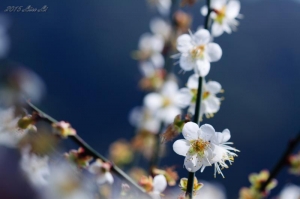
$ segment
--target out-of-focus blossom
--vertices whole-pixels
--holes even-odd
[[[164,175],[156,175],[152,181],[152,177],[148,177],[144,176],[140,179],[139,184],[150,194],[153,199],[159,199],[161,198],[160,195],[166,188],[167,187],[167,183],[166,179]]]
[[[186,71],[194,70],[197,75],[204,77],[209,73],[210,69],[210,62],[216,62],[221,58],[222,54],[222,50],[218,44],[210,42],[210,35],[209,31],[204,29],[200,29],[194,34],[184,34],[178,37],[177,42],[177,49],[180,53],[180,58],[179,63],[181,68]]]
[[[118,165],[125,165],[129,163],[133,160],[133,153],[131,145],[125,140],[118,140],[110,145],[109,151],[110,153],[110,160],[114,163]]]
[[[216,176],[216,173],[220,174],[224,177],[223,173],[222,173],[221,169],[226,168],[228,168],[228,166],[225,161],[227,161],[231,164],[234,160],[234,157],[238,156],[233,152],[238,152],[240,151],[236,149],[227,145],[232,144],[234,144],[232,142],[228,142],[228,141],[230,138],[231,137],[230,132],[228,129],[224,129],[222,133],[216,132],[214,136],[212,137],[211,142],[212,143],[214,144],[214,153],[215,155],[212,160],[214,162],[215,167],[215,171],[214,175]]]
[[[298,154],[293,155],[289,156],[289,163],[290,165],[289,172],[295,175],[300,175],[300,152],[298,152]]]
[[[0,90],[0,101],[6,105],[15,105],[16,103],[20,103],[24,101],[24,97],[25,98],[35,103],[40,101],[44,95],[45,91],[45,86],[43,82],[39,76],[32,71],[29,70],[24,67],[19,67],[18,65],[18,67],[8,71],[4,77],[2,77],[4,82],[5,83],[1,85]]]
[[[42,199],[55,199],[53,198],[62,199],[94,199],[94,194],[91,182],[86,179],[77,168],[72,166],[65,163],[60,163],[50,166],[50,170],[51,174],[48,178],[48,184],[45,189],[41,190]]]
[[[95,174],[97,178],[97,182],[100,186],[101,185],[107,182],[110,184],[112,184],[114,180],[112,174],[110,173],[111,165],[108,163],[101,161],[103,160],[98,159],[93,163],[91,164],[88,170],[93,174]]]
[[[42,186],[44,186],[48,184],[48,178],[50,174],[49,165],[49,160],[48,156],[39,156],[35,154],[30,152],[30,147],[26,147],[22,149],[22,158],[20,164],[21,168],[24,172],[32,184],[37,187]]]
[[[188,14],[180,10],[179,10],[175,12],[173,18],[174,18],[174,22],[176,26],[177,31],[182,34],[188,32],[189,29],[191,25],[192,21],[192,17]]]
[[[155,175],[164,175],[166,179],[169,186],[175,186],[176,184],[177,179],[179,178],[177,173],[178,172],[174,171],[174,167],[169,167],[165,169],[164,170],[155,168],[153,168],[152,173]]]
[[[8,26],[9,22],[7,17],[2,15],[0,15],[0,59],[4,58],[8,53],[10,46],[10,39],[7,33]]]
[[[59,135],[63,138],[67,138],[68,136],[72,136],[76,135],[76,130],[72,128],[70,124],[66,122],[62,121],[59,122],[51,124],[53,128],[55,133]]]
[[[223,189],[220,185],[207,182],[203,182],[204,186],[198,192],[194,198],[197,199],[226,199],[226,194],[225,194]]]
[[[262,199],[268,196],[269,193],[271,189],[275,188],[277,184],[277,181],[274,179],[268,184],[263,192],[260,192],[259,190],[262,184],[263,183],[267,180],[270,174],[269,173],[267,170],[264,170],[259,173],[260,174],[255,173],[251,174],[250,173],[249,180],[251,184],[250,188],[247,188],[245,187],[240,190],[240,194],[239,199]]]
[[[129,117],[129,121],[131,125],[135,127],[139,130],[143,130],[156,134],[158,133],[160,127],[160,123],[159,119],[155,117],[154,112],[144,107],[135,107],[130,113]]]
[[[160,92],[161,93],[150,93],[145,96],[144,101],[145,106],[152,111],[156,113],[157,118],[158,118],[165,123],[168,124],[172,123],[174,119],[177,115],[181,113],[181,108],[183,108],[187,107],[192,97],[190,92],[188,88],[183,88],[179,90],[176,82],[170,80],[165,83]]]
[[[21,129],[25,130],[26,129],[35,129],[36,131],[36,127],[34,125],[36,121],[35,122],[35,117],[31,115],[26,115],[21,118],[19,120],[17,124],[17,126]]]
[[[184,125],[182,133],[185,139],[180,139],[176,141],[173,145],[173,150],[178,154],[186,157],[184,163],[186,169],[191,172],[195,172],[202,168],[202,172],[206,166],[211,166],[212,164],[211,160],[214,155],[210,140],[215,133],[214,129],[211,125],[205,124],[200,127],[195,123],[189,122]]]
[[[177,115],[174,119],[173,123],[168,126],[166,130],[162,135],[161,133],[161,138],[162,142],[167,142],[172,140],[179,135],[182,131],[184,124],[190,121],[191,121],[191,117],[188,113],[185,118],[186,119],[181,119],[181,115]]]
[[[87,168],[85,167],[89,166],[89,162],[92,161],[93,158],[90,156],[86,154],[85,150],[81,147],[77,150],[72,150],[68,153],[65,154],[65,157],[70,161],[80,168]]]
[[[198,183],[198,181],[196,177],[194,177],[193,193],[195,196],[197,192],[203,187],[203,183]],[[179,186],[180,187],[182,191],[186,192],[187,188],[188,180],[187,178],[181,178]]]
[[[149,91],[158,90],[161,88],[164,82],[166,74],[166,72],[164,69],[160,68],[156,68],[152,66],[153,65],[148,62],[143,62],[140,64],[140,68],[143,75],[143,78],[140,80],[139,85],[141,89]]]
[[[223,92],[221,86],[218,82],[214,81],[210,81],[206,82],[207,81],[203,80],[203,87],[201,103],[200,110],[200,119],[201,121],[204,114],[208,118],[213,117],[214,114],[219,111],[221,103],[221,99],[216,96],[217,94]],[[197,97],[197,93],[198,87],[199,81],[198,83],[199,77],[195,74],[191,76],[190,76],[188,80],[187,86],[190,90],[193,96],[189,109],[190,114],[194,114]]]
[[[212,34],[215,38],[223,34],[223,32],[227,32],[229,35],[232,31],[236,31],[237,27],[240,23],[235,19],[240,16],[239,14],[241,6],[240,1],[236,0],[212,0],[210,8],[214,11],[210,14],[210,16],[213,20],[214,21],[212,25]],[[205,16],[207,15],[208,11],[208,10],[207,6],[205,6],[201,8],[201,13]]]
[[[15,109],[13,108],[9,108],[5,109],[0,109],[0,144],[3,145],[10,147],[16,147],[16,146],[21,139],[26,135],[27,131],[21,130],[19,130],[18,125],[17,125],[20,118],[15,116]]]
[[[155,6],[160,14],[164,16],[168,15],[169,14],[172,2],[171,0],[148,0],[148,1],[150,4],[151,5]]]
[[[278,199],[299,199],[300,197],[300,187],[295,185],[287,185],[281,192]]]
[[[161,18],[156,17],[150,21],[150,28],[152,32],[156,35],[160,35],[166,40],[168,40],[170,36],[171,32],[171,28],[170,24]]]

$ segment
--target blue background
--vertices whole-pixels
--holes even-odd
[[[69,121],[84,139],[103,154],[107,154],[109,144],[121,137],[129,139],[135,134],[127,119],[129,112],[134,106],[141,105],[144,93],[140,92],[137,85],[140,75],[136,61],[131,59],[130,53],[137,48],[138,39],[142,33],[150,31],[148,25],[151,18],[157,14],[149,8],[144,0],[69,0],[50,1],[40,0],[0,0],[0,14],[8,6],[31,6],[40,8],[44,5],[50,7],[46,13],[7,13],[12,22],[9,31],[12,44],[8,59],[17,61],[32,69],[43,78],[47,86],[47,96],[41,105],[44,110],[57,119]],[[300,106],[300,47],[299,27],[300,13],[300,2],[289,0],[242,0],[242,13],[245,17],[241,22],[237,32],[230,35],[225,35],[215,40],[222,47],[224,54],[220,61],[213,64],[208,79],[219,81],[225,90],[225,99],[220,110],[213,119],[203,121],[212,124],[218,132],[229,127],[235,146],[242,151],[231,168],[224,171],[225,179],[218,176],[216,180],[224,185],[230,198],[237,198],[239,189],[243,186],[249,186],[248,175],[266,168],[272,168],[291,138],[300,130],[299,120]],[[203,2],[199,2],[194,7],[184,9],[194,15],[193,30],[204,23],[199,11]],[[292,182],[300,184],[299,179],[293,177],[284,170],[279,177],[279,187],[272,193],[277,194],[285,183]],[[161,166],[175,164],[180,168],[184,160],[170,150],[169,156],[162,161]],[[208,181],[213,180],[213,169],[208,167],[203,174],[197,173],[197,177]],[[184,169],[180,169],[180,177],[186,177],[187,173]],[[179,66],[175,66],[175,72],[180,71]],[[191,74],[187,73],[184,78]]]

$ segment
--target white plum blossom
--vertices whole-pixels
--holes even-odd
[[[170,81],[166,81],[161,90],[160,93],[156,92],[150,93],[145,96],[144,100],[144,104],[149,110],[154,111],[157,118],[158,118],[165,123],[168,124],[172,123],[175,117],[176,116],[181,113],[181,108],[186,108],[189,104],[192,96],[188,88],[184,88],[178,89],[178,85],[175,81],[169,80]]]
[[[167,185],[167,181],[165,177],[166,176],[159,174],[161,175],[156,175],[153,180],[153,190],[149,193],[152,198],[155,199],[161,199],[161,197],[160,196],[162,192],[166,189]]]
[[[194,34],[184,34],[178,37],[177,42],[177,49],[180,53],[180,57],[179,64],[182,69],[186,71],[194,70],[196,74],[202,77],[206,76],[210,70],[210,62],[215,62],[220,59],[222,55],[222,51],[221,47],[217,44],[209,41],[211,40],[209,31],[204,29],[200,29]]]
[[[220,169],[220,165],[223,168],[228,168],[225,161],[233,162],[233,157],[238,156],[231,151],[239,151],[227,145],[233,143],[227,142],[230,138],[230,133],[228,129],[226,129],[221,133],[215,132],[214,128],[210,124],[205,124],[200,127],[195,123],[189,122],[184,125],[182,133],[185,139],[181,139],[174,142],[173,146],[173,150],[178,154],[186,157],[184,163],[186,169],[190,172],[195,172],[200,169],[203,173],[205,167],[215,165],[215,175],[216,171],[223,176],[223,175]]]
[[[9,147],[16,147],[16,146],[21,139],[26,135],[27,131],[25,130],[19,130],[17,126],[18,120],[21,118],[15,116],[15,109],[13,108],[9,108],[5,109],[0,109],[0,145],[3,145]]]
[[[48,179],[50,175],[49,163],[49,159],[48,156],[39,156],[30,152],[30,147],[28,146],[29,147],[24,147],[21,152],[22,152],[22,156],[20,164],[22,170],[28,178],[31,183],[36,187],[39,187],[44,186],[48,184]]]
[[[219,111],[221,103],[221,98],[215,96],[219,93],[223,92],[221,85],[218,82],[214,81],[210,81],[206,82],[203,78],[202,87],[202,96],[200,110],[200,120],[202,120],[202,116],[204,115],[208,118],[212,117],[215,113]],[[192,114],[194,114],[197,95],[198,86],[199,82],[199,78],[198,76],[194,74],[194,75],[190,76],[187,83],[187,86],[190,90],[193,96],[190,106],[188,111]]]
[[[224,177],[223,173],[222,173],[221,169],[226,168],[228,168],[228,166],[225,161],[227,161],[231,164],[234,160],[234,156],[235,158],[237,155],[237,154],[233,152],[239,152],[239,150],[227,145],[233,144],[232,142],[228,142],[231,136],[230,132],[228,129],[224,129],[222,133],[218,132],[215,133],[211,140],[211,143],[214,144],[214,154],[215,154],[212,160],[213,163],[214,161],[215,169],[214,175],[216,178],[216,173],[220,174]]]
[[[164,16],[167,16],[169,14],[172,3],[172,0],[148,0],[150,4],[154,5],[157,9],[160,14]]]
[[[164,20],[160,18],[156,17],[157,18],[153,18],[150,22],[150,28],[152,32],[156,35],[161,35],[165,40],[169,39],[172,29],[169,23],[168,23]]]
[[[213,162],[211,161],[214,155],[213,152],[213,147],[210,141],[215,132],[214,128],[211,125],[205,124],[200,127],[195,123],[189,122],[184,125],[182,132],[182,136],[183,135],[185,139],[180,139],[174,142],[173,149],[176,153],[185,157],[184,165],[186,169],[190,172],[195,172],[200,169],[203,171],[206,166],[211,166]]]
[[[112,174],[110,172],[111,165],[108,163],[104,162],[99,159],[98,159],[93,163],[92,163],[88,169],[91,173],[96,175],[97,179],[97,183],[100,185],[101,185],[107,182],[110,184],[112,184],[114,181]]]
[[[211,27],[212,34],[215,38],[221,35],[225,32],[229,34],[236,30],[239,23],[236,19],[236,18],[241,17],[239,13],[241,8],[240,1],[236,0],[212,0],[211,5],[211,9],[213,10],[210,16],[213,20],[212,29]],[[205,16],[207,15],[208,11],[208,10],[207,6],[205,6],[201,8],[201,13]]]
[[[281,192],[278,198],[279,199],[299,199],[300,197],[300,187],[296,185],[290,184],[292,185],[287,185]]]
[[[162,68],[164,65],[164,58],[161,53],[164,47],[164,39],[161,35],[157,35],[149,33],[145,33],[140,37],[139,44],[139,53],[138,57],[144,61],[146,61],[150,63],[156,68]]]

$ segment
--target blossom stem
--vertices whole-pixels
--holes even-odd
[[[193,122],[198,124],[199,126],[200,124],[200,112],[202,96],[202,89],[203,77],[199,77],[198,82],[198,87],[196,100],[195,113],[193,118]],[[192,199],[193,197],[194,180],[195,174],[194,172],[189,172],[187,185],[186,196],[188,199]],[[205,29],[209,29],[210,17],[210,15],[212,11],[210,7],[210,0],[206,0],[206,3],[208,8],[208,12],[205,18],[204,27]]]
[[[268,179],[263,183],[262,183],[260,188],[259,190],[260,192],[264,192],[267,186],[271,181],[273,179],[278,175],[281,170],[282,169],[286,166],[288,162],[288,158],[289,156],[293,151],[296,147],[297,145],[300,141],[300,132],[299,132],[296,138],[292,139],[289,144],[285,151],[273,169],[270,174]]]
[[[162,143],[160,141],[160,137],[161,133],[163,133],[164,128],[164,124],[162,121],[161,123],[159,132],[155,135],[155,145],[154,149],[150,163],[150,169],[149,167],[150,171],[149,172],[151,175],[154,168],[159,166],[160,158],[159,158],[161,150],[161,147]]]
[[[118,167],[112,163],[107,159],[99,153],[83,140],[80,136],[76,134],[76,135],[73,136],[69,136],[69,138],[83,148],[88,155],[90,155],[96,159],[100,159],[104,162],[110,163],[111,165],[111,171],[115,173],[118,177],[127,182],[130,186],[134,187],[139,191],[145,194],[146,197],[150,199],[151,198],[142,187],[141,187],[132,179],[124,172]],[[27,101],[27,105],[35,112],[39,118],[40,119],[51,124],[59,122],[39,109],[31,103]]]

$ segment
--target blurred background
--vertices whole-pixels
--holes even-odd
[[[56,119],[70,122],[83,138],[102,154],[108,154],[109,144],[121,137],[129,139],[134,135],[135,129],[128,122],[129,111],[134,107],[142,104],[144,93],[140,91],[137,84],[141,76],[136,63],[129,54],[137,48],[140,35],[149,31],[149,21],[157,12],[148,7],[146,0],[71,0],[57,1],[35,0],[0,0],[0,14],[4,14],[9,20],[7,35],[10,39],[9,50],[4,62],[15,61],[31,69],[42,78],[46,86],[47,93],[39,107]],[[225,186],[228,198],[237,198],[240,187],[249,185],[248,175],[253,172],[258,172],[263,169],[271,169],[287,146],[288,140],[300,131],[300,57],[299,38],[300,1],[292,0],[242,0],[241,12],[244,16],[237,31],[231,35],[226,34],[215,40],[223,48],[223,58],[218,62],[213,64],[207,79],[215,80],[221,83],[225,91],[221,109],[212,119],[204,119],[203,123],[212,124],[218,132],[226,128],[230,129],[235,147],[241,151],[230,169],[224,170],[225,180],[220,175],[213,179],[213,168],[207,168],[204,173],[197,172],[196,176],[200,179],[217,182]],[[187,177],[187,172],[183,167],[183,157],[177,155],[171,149],[172,143],[168,143],[168,156],[161,161],[161,165],[177,165],[180,177]],[[40,8],[47,4],[48,10],[44,13],[3,13],[7,6],[29,6]],[[199,11],[204,1],[200,1],[192,7],[185,7],[184,10],[194,16],[193,31],[205,21]],[[279,185],[271,194],[276,195],[285,183],[292,182],[300,185],[300,179],[293,177],[284,170],[279,176]],[[186,79],[191,73],[180,74],[179,78]],[[177,65],[173,68],[177,74],[181,68]]]

